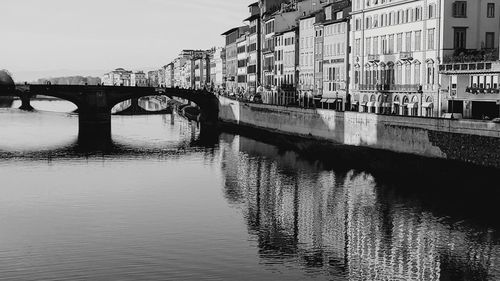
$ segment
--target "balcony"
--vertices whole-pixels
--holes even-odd
[[[500,70],[500,62],[496,61],[491,61],[487,62],[479,62],[457,63],[447,63],[439,65],[439,69],[441,73],[446,74],[471,73],[482,72],[494,72],[492,71],[499,72]]]
[[[274,46],[269,46],[264,48],[263,47],[262,52],[263,54],[270,53],[274,53]]]
[[[401,85],[387,84],[360,84],[358,88],[358,90],[363,91],[368,91],[389,92],[421,92],[422,90],[422,86],[417,84],[405,84]]]
[[[467,87],[465,92],[473,94],[498,94],[500,93],[500,89],[496,88],[489,88],[471,87]]]
[[[376,54],[369,54],[368,56],[368,60],[370,63],[379,62],[380,60],[380,55]]]
[[[453,55],[445,56],[443,59],[444,64],[459,64],[468,63],[489,62],[499,60],[498,49],[483,49],[481,50],[457,50]]]
[[[400,52],[400,59],[403,60],[409,61],[413,60],[413,52]]]

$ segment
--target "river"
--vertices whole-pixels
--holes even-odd
[[[78,136],[78,120],[71,103],[60,101],[39,101],[31,103],[38,111],[28,113],[13,109],[0,109],[0,280],[500,280],[500,238],[496,218],[498,209],[485,192],[484,201],[465,203],[469,198],[452,194],[436,199],[433,184],[429,197],[422,196],[413,179],[390,181],[391,175],[382,176],[366,171],[310,160],[293,151],[250,137],[228,133],[204,134],[197,125],[177,117],[172,125],[171,115],[133,116],[114,116],[112,120],[112,139],[94,139],[90,136]],[[483,188],[482,182],[498,188],[498,182],[480,181],[472,190]],[[478,210],[471,217],[459,210]],[[456,186],[443,186],[447,193]]]

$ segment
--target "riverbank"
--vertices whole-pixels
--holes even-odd
[[[267,132],[317,141],[329,145],[336,145],[341,144],[354,147],[363,147],[432,158],[452,160],[469,163],[480,166],[500,168],[500,124],[468,120],[459,120],[379,115],[367,113],[349,112],[340,112],[318,109],[307,109],[241,102],[224,97],[219,97],[219,118],[222,123],[262,130]]]

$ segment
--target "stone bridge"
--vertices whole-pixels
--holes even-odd
[[[37,95],[42,95],[54,97],[69,101],[75,104],[78,108],[80,131],[83,129],[93,129],[98,128],[111,131],[111,109],[119,103],[128,100],[141,98],[142,97],[163,95],[171,98],[176,97],[191,101],[200,106],[200,122],[204,124],[215,124],[218,119],[218,100],[215,94],[205,91],[171,88],[139,87],[74,85],[0,85],[0,96],[16,96],[20,97],[22,104],[21,109],[31,110],[30,99]]]

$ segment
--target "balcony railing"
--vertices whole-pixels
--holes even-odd
[[[460,63],[446,64],[442,64],[439,66],[439,70],[442,71],[456,72],[465,71],[474,71],[491,70],[493,65],[493,62],[475,62],[473,63]]]
[[[270,53],[274,52],[274,48],[275,50],[274,46],[270,46],[272,47],[266,47],[262,49],[262,53]]]
[[[500,93],[500,89],[496,88],[489,88],[471,87],[467,87],[466,90],[467,93],[478,94],[496,94]]]
[[[449,56],[445,56],[443,59],[444,64],[470,63],[485,62],[491,61],[495,61],[499,59],[498,49],[483,49],[481,50],[457,50],[454,54]]]
[[[358,90],[365,91],[381,91],[383,92],[388,91],[409,92],[421,92],[422,90],[422,86],[417,84],[404,84],[400,85],[388,84],[360,84],[358,88]]]
[[[380,60],[380,55],[376,54],[369,54],[368,57],[368,61],[373,63],[374,62],[379,62]]]
[[[400,59],[403,60],[413,60],[413,52],[400,52]]]

